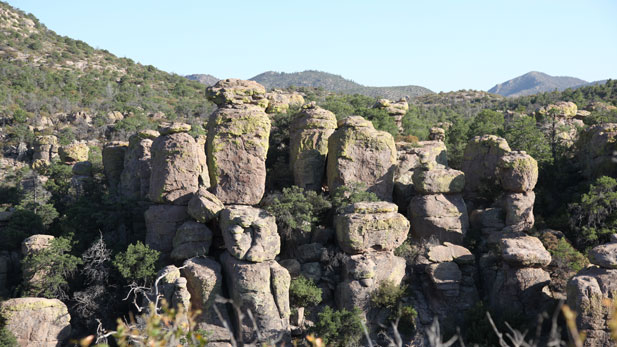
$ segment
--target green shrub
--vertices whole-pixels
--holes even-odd
[[[348,185],[344,186],[340,186],[333,192],[332,197],[332,204],[337,210],[342,209],[348,206],[357,202],[375,202],[380,200],[373,192],[366,191],[366,185],[362,183],[355,183]]]
[[[597,179],[590,187],[587,193],[582,195],[580,202],[571,204],[569,207],[571,228],[577,232],[577,245],[581,248],[589,248],[604,243],[608,242],[610,235],[617,232],[617,181],[613,178],[604,176]]]
[[[412,333],[415,327],[415,322],[418,315],[417,311],[411,306],[406,305],[399,308],[398,312],[399,320],[399,324],[398,326],[399,330],[405,333]]]
[[[156,250],[152,250],[146,245],[139,241],[135,244],[130,244],[125,252],[120,253],[116,255],[113,261],[113,265],[117,268],[121,275],[128,281],[141,281],[146,283],[153,279],[156,273],[156,264],[159,258],[160,252]]]
[[[274,199],[274,202],[265,208],[276,217],[276,221],[279,227],[284,231],[299,230],[305,232],[309,232],[322,221],[325,213],[331,206],[330,202],[323,196],[313,191],[307,191],[297,186],[293,186],[289,188],[284,188],[281,196]]]
[[[0,346],[5,347],[15,347],[19,346],[17,342],[16,338],[5,326],[1,328],[0,329]]]
[[[375,307],[385,308],[394,311],[396,311],[405,292],[408,286],[404,285],[397,285],[393,282],[388,280],[380,282],[378,288],[374,290],[371,294],[371,304]]]
[[[356,308],[350,312],[344,309],[335,311],[328,306],[322,312],[318,314],[318,320],[313,328],[311,332],[322,339],[325,345],[332,346],[354,346],[358,345],[363,335],[363,322],[360,310]]]
[[[68,287],[68,279],[82,262],[81,259],[70,254],[72,247],[72,239],[64,237],[59,237],[51,241],[48,247],[27,256],[22,261],[22,268],[24,276],[24,295],[29,296],[52,298],[66,298]]]
[[[316,284],[311,280],[303,276],[300,276],[292,279],[289,290],[290,302],[292,307],[309,307],[314,306],[320,303],[322,299],[322,289],[316,286]]]

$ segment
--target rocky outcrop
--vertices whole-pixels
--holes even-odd
[[[402,215],[397,212],[398,208],[395,204],[386,202],[360,202],[351,205],[340,212],[335,218],[334,222],[337,240],[339,247],[348,254],[353,254],[364,253],[371,250],[384,251],[392,251],[404,242],[409,231],[410,225],[408,220]]]
[[[151,171],[151,148],[153,141],[160,135],[157,131],[151,130],[145,130],[132,135],[129,139],[129,144],[124,157],[123,170],[120,178],[120,182],[118,191],[120,195],[128,199],[145,200],[149,191]]]
[[[263,262],[255,263],[239,260],[226,252],[220,257],[231,298],[240,310],[241,316],[236,316],[240,340],[245,342],[254,341],[256,337],[256,332],[248,314],[249,310],[254,317],[259,331],[266,340],[288,334],[290,310],[289,301],[289,287],[291,279],[288,271],[274,260],[268,260]]]
[[[351,116],[338,122],[338,129],[329,137],[328,144],[327,175],[328,186],[331,192],[342,185],[349,185],[355,183],[361,183],[367,185],[367,190],[376,194],[381,200],[392,201],[393,180],[396,167],[396,160],[397,152],[392,135],[386,132],[375,130],[371,122],[359,116]]]
[[[52,135],[45,135],[36,137],[33,146],[33,161],[41,160],[45,163],[49,163],[58,156],[58,141],[56,136]]]
[[[429,131],[429,139],[435,141],[439,141],[444,142],[445,140],[445,131],[443,128],[437,127],[432,127]]]
[[[295,116],[290,125],[290,164],[294,177],[294,184],[305,189],[316,190],[321,189],[325,174],[326,163],[326,159],[328,152],[328,139],[336,129],[337,125],[336,117],[333,113],[317,106],[314,102],[303,106],[299,113]]]
[[[303,95],[297,92],[286,92],[279,89],[275,89],[270,92],[266,93],[266,97],[269,103],[266,109],[266,113],[286,113],[290,106],[298,106],[303,105],[305,101]]]
[[[190,294],[191,307],[195,310],[199,310],[200,314],[196,318],[197,328],[202,329],[209,332],[208,339],[209,343],[226,342],[231,340],[231,334],[230,330],[225,328],[224,322],[230,322],[228,314],[224,305],[218,304],[216,302],[217,297],[225,297],[223,290],[223,277],[220,264],[209,258],[199,257],[186,260],[181,271],[187,282],[187,288]]]
[[[223,203],[213,194],[209,192],[205,187],[201,187],[192,197],[188,204],[188,214],[200,223],[206,223],[217,218],[224,207]]]
[[[392,117],[398,128],[402,131],[402,119],[409,109],[407,99],[402,98],[395,102],[387,99],[379,99],[373,108],[381,109],[386,111],[390,117]]]
[[[211,186],[211,190],[224,204],[257,204],[261,199],[265,190],[266,169],[265,162],[269,144],[269,136],[271,125],[269,117],[264,111],[267,104],[264,87],[253,81],[231,80],[223,80],[208,89],[208,97],[220,107],[210,117],[208,124],[208,134],[206,148]]]
[[[186,221],[176,231],[173,240],[173,249],[171,253],[171,259],[175,261],[182,261],[194,257],[207,255],[211,244],[213,235],[211,230],[203,224],[193,221]]]
[[[188,220],[187,207],[178,205],[152,205],[145,211],[144,215],[146,226],[146,236],[145,241],[148,246],[165,254],[169,255],[173,248],[173,241],[178,227]]]
[[[75,200],[86,195],[89,190],[94,182],[92,175],[92,165],[89,161],[75,162],[72,168],[72,175],[68,192],[70,197]]]
[[[102,150],[102,161],[106,178],[110,191],[115,194],[117,192],[117,188],[120,183],[121,177],[124,167],[125,156],[128,146],[128,142],[118,141],[113,141],[115,142],[106,143]]]
[[[523,151],[513,151],[505,154],[499,159],[498,166],[498,175],[501,185],[504,190],[516,193],[524,193],[533,190],[538,180],[538,168],[537,161],[525,152]]]
[[[536,112],[536,117],[539,121],[539,127],[549,138],[553,139],[563,146],[568,147],[572,146],[576,141],[578,137],[578,128],[584,127],[585,125],[582,119],[586,116],[576,117],[579,113],[576,103],[560,101],[555,104],[551,104],[545,107],[540,107]]]
[[[54,236],[41,234],[37,234],[29,237],[23,240],[21,244],[21,254],[25,257],[43,249],[48,248],[52,240],[54,240]]]
[[[199,162],[197,142],[186,131],[187,127],[182,124],[169,124],[161,127],[160,132],[164,133],[153,141],[151,149],[152,154],[151,161],[152,168],[148,195],[151,201],[158,203],[187,204],[193,193],[199,189],[199,176],[201,172],[201,166]]]
[[[614,154],[617,149],[617,123],[605,123],[592,126],[585,130],[581,135],[578,143],[579,151],[577,158],[582,167],[583,173],[586,178],[591,179],[606,175],[614,177],[617,173],[617,165],[614,159]]]
[[[22,298],[9,299],[0,303],[0,316],[5,324],[6,329],[12,333],[17,339],[18,344],[21,346],[52,347],[61,346],[66,339],[70,336],[71,329],[70,322],[71,317],[68,312],[66,305],[57,299],[35,298],[26,297]]]
[[[464,152],[462,166],[462,170],[465,174],[465,178],[466,182],[464,195],[466,200],[474,200],[484,198],[490,200],[494,199],[499,190],[498,171],[498,165],[502,157],[511,150],[505,139],[493,135],[475,136],[467,145]]]
[[[220,219],[220,224],[221,230],[227,251],[239,260],[245,260],[253,262],[261,262],[269,260],[273,260],[280,251],[280,238],[277,232],[277,227],[274,216],[264,210],[248,206],[237,205],[233,206],[229,206],[221,212]]]
[[[68,164],[72,164],[76,162],[84,161],[88,160],[89,148],[87,144],[82,142],[76,142],[71,144],[59,147],[59,154],[61,161]]]
[[[398,164],[395,171],[394,182],[394,190],[393,194],[394,202],[398,205],[401,210],[405,211],[409,205],[411,198],[416,194],[413,182],[413,176],[415,169],[425,166],[435,166],[439,165],[448,166],[446,145],[439,141],[421,141],[416,143],[401,142],[397,142],[396,146],[398,153]]]

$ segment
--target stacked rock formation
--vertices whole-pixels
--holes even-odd
[[[538,176],[538,170],[537,161],[523,151],[514,151],[505,154],[501,157],[497,165],[498,169],[498,175],[501,186],[504,191],[504,195],[499,203],[505,212],[505,223],[507,230],[518,231],[526,231],[531,229],[534,224],[534,219],[533,208],[535,197],[533,190],[537,182]]]
[[[544,120],[540,124],[541,130],[551,139],[554,135],[556,141],[565,146],[568,147],[572,146],[576,141],[578,136],[578,128],[584,127],[584,123],[581,116],[577,117],[578,111],[577,105],[572,102],[568,102],[560,101],[555,104],[551,104],[545,107],[540,108],[536,111],[537,117]]]
[[[591,179],[606,175],[614,177],[617,173],[617,165],[615,161],[615,151],[617,151],[617,123],[605,123],[595,125],[588,128],[581,134],[578,145],[579,151],[577,159],[581,163],[584,176]]]
[[[388,281],[397,286],[401,284],[405,273],[406,262],[404,258],[395,256],[393,251],[405,241],[410,227],[409,221],[402,215],[397,212],[398,208],[395,204],[387,202],[359,202],[344,208],[335,218],[336,239],[339,246],[348,256],[344,259],[342,278],[342,282],[338,284],[335,296],[337,305],[348,310],[359,308],[366,316],[369,322],[377,322],[380,310],[370,307],[370,296],[380,285],[384,281]]]
[[[325,175],[326,163],[326,159],[328,151],[328,139],[336,129],[337,125],[336,117],[333,113],[317,106],[314,102],[303,106],[299,113],[295,116],[290,125],[290,164],[294,177],[294,184],[305,189],[318,190],[322,187]]]
[[[118,191],[123,197],[128,199],[143,200],[147,199],[147,195],[149,191],[151,171],[151,148],[153,141],[160,135],[159,132],[152,130],[143,130],[129,137],[129,143],[124,157],[123,168],[120,178],[120,182]]]
[[[269,117],[265,112],[268,102],[265,95],[265,88],[256,82],[233,79],[226,79],[218,82],[207,89],[207,97],[219,107],[211,116],[208,123],[207,152],[208,165],[212,192],[225,204],[245,204],[252,205],[256,204],[261,200],[265,189],[266,169],[265,162],[269,144],[269,136],[271,125]]]
[[[19,346],[30,346],[53,347],[62,345],[71,334],[70,317],[66,305],[57,299],[36,298],[27,297],[23,298],[16,298],[7,300],[0,303],[0,317],[5,325],[6,329],[12,333],[16,338]]]
[[[583,346],[608,346],[615,342],[611,338],[611,331],[608,324],[613,312],[615,296],[617,289],[617,235],[612,235],[610,243],[595,247],[589,253],[590,262],[595,265],[582,270],[569,281],[567,288],[567,303],[569,307],[577,312],[576,322],[579,332],[587,334]]]
[[[358,116],[352,116],[338,121],[338,128],[330,137],[328,141],[327,180],[330,191],[334,191],[340,186],[361,183],[367,186],[367,190],[376,194],[381,200],[392,201],[393,181],[396,166],[397,152],[392,135],[386,132],[376,130],[370,121]]]
[[[289,297],[289,289],[291,278],[288,271],[275,260],[276,255],[280,252],[280,241],[274,216],[264,210],[248,206],[232,205],[220,212],[220,227],[224,239],[226,250],[221,257],[221,262],[230,296],[240,311],[240,316],[236,316],[238,331],[238,339],[245,342],[256,341],[256,332],[248,312],[254,316],[258,329],[264,338],[272,338],[289,334],[289,318],[290,314]]]
[[[469,226],[466,204],[461,194],[465,185],[465,176],[463,172],[438,165],[429,162],[414,170],[413,181],[415,190],[420,194],[412,198],[409,204],[408,213],[412,227],[412,234],[415,240],[428,240],[432,238],[440,242],[451,242],[457,244],[461,244]]]
[[[439,141],[421,141],[416,143],[400,142],[396,143],[398,162],[394,178],[394,191],[393,195],[394,201],[402,211],[406,211],[411,199],[415,194],[415,190],[413,184],[413,178],[414,170],[421,167],[422,163],[432,163],[447,166],[448,164],[446,147],[444,143]]]
[[[418,309],[419,321],[424,325],[429,325],[436,315],[442,324],[447,323],[453,327],[461,325],[464,320],[465,312],[473,308],[479,298],[476,286],[477,272],[474,255],[466,248],[445,241],[442,245],[430,244],[425,247],[423,253],[416,257],[414,264],[414,272],[416,276],[412,282],[412,287],[421,286],[422,293],[428,310]],[[418,308],[424,306],[420,304]]]
[[[374,106],[374,108],[385,110],[394,120],[400,130],[403,130],[402,125],[402,119],[409,109],[409,106],[407,101],[404,97],[395,102],[387,99],[379,99]]]
[[[92,171],[92,164],[88,161],[82,161],[74,164],[72,168],[72,176],[69,189],[69,194],[75,199],[84,196],[87,191],[89,185],[93,184]]]
[[[187,211],[188,202],[199,189],[199,178],[202,168],[199,159],[199,149],[196,141],[187,133],[190,129],[190,125],[179,123],[171,124],[163,124],[159,129],[160,136],[152,142],[151,153],[151,171],[148,196],[155,204],[148,208],[144,215],[146,224],[146,243],[152,248],[162,252],[164,256],[169,256],[175,246],[196,241],[206,241],[211,238],[211,233],[204,224],[191,224]],[[182,260],[186,254],[185,249],[179,253],[174,254],[175,260]],[[179,234],[178,239],[175,239],[177,230],[183,230]]]
[[[298,106],[303,105],[305,101],[303,95],[297,92],[286,92],[279,89],[275,89],[265,95],[269,102],[265,112],[270,113],[283,113],[287,112],[290,106]]]
[[[61,146],[59,149],[59,154],[60,158],[64,163],[71,164],[82,161],[88,160],[89,148],[86,143],[82,142],[75,142],[65,146]]]
[[[113,141],[104,145],[102,152],[102,159],[105,175],[106,176],[109,189],[112,194],[116,194],[118,186],[121,180],[121,176],[124,168],[124,162],[127,149],[128,143],[123,141]]]
[[[443,128],[437,127],[433,127],[430,129],[429,138],[431,140],[444,142],[445,140],[445,131]]]
[[[50,163],[54,159],[58,156],[58,141],[56,136],[50,135],[46,135],[42,136],[38,136],[34,142],[33,165],[35,167],[38,165],[45,165]]]

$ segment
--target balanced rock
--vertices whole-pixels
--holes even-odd
[[[600,245],[595,247],[589,251],[589,259],[591,263],[599,266],[604,268],[613,269],[617,269],[617,243],[613,242],[608,244]]]
[[[531,236],[515,236],[511,237],[505,237],[501,239],[501,256],[503,261],[514,267],[545,267],[549,265],[552,259],[550,253],[545,248],[542,243],[538,238]]]
[[[328,186],[331,192],[342,185],[349,185],[355,183],[362,183],[366,185],[369,192],[374,192],[381,200],[392,201],[393,180],[396,164],[397,152],[392,135],[386,132],[376,130],[370,121],[358,116],[352,116],[338,121],[338,129],[329,137],[328,144],[327,175]]]
[[[220,225],[226,248],[230,254],[240,260],[246,260],[252,262],[261,262],[269,260],[273,260],[280,251],[280,238],[277,232],[277,228],[275,217],[265,210],[249,206],[239,205],[232,205],[223,210],[220,215]]]
[[[145,242],[151,248],[169,254],[172,250],[174,237],[179,226],[183,224],[188,218],[187,210],[186,206],[174,205],[152,205],[145,211],[144,215],[146,227],[146,233]]]
[[[268,115],[259,107],[251,105],[240,105],[233,108],[219,108],[211,116],[208,123],[208,134],[206,147],[211,188],[212,192],[225,204],[246,204],[253,205],[259,203],[265,191],[266,169],[265,162],[269,144],[269,137],[271,125]]]
[[[114,192],[120,182],[122,173],[124,168],[124,163],[126,152],[128,148],[128,143],[123,141],[115,141],[105,144],[105,145],[102,151],[102,161],[106,178],[109,186]]]
[[[182,261],[186,259],[198,256],[207,255],[212,241],[212,232],[206,225],[193,221],[186,221],[177,230],[173,240],[173,250],[171,254],[171,258],[176,261]]]
[[[230,322],[229,317],[226,309],[224,305],[217,305],[216,300],[217,297],[224,297],[223,282],[223,277],[221,267],[219,263],[209,258],[203,257],[196,257],[185,261],[181,270],[182,275],[187,279],[187,288],[190,294],[191,306],[193,310],[199,310],[200,314],[196,318],[197,328],[202,329],[209,332],[208,339],[209,343],[223,342],[231,340],[231,332],[224,327],[224,322]],[[216,312],[215,305],[221,315],[223,322],[219,317]]]
[[[299,113],[295,117],[290,125],[290,165],[293,172],[295,185],[306,189],[317,190],[321,188],[326,166],[326,158],[328,151],[328,139],[336,129],[337,125],[336,117],[333,113],[318,106],[314,102],[303,106]]]
[[[160,124],[157,129],[161,136],[162,135],[167,135],[176,133],[189,132],[192,128],[190,124],[182,123],[178,122],[174,122],[170,123],[166,122]]]
[[[224,205],[215,195],[211,193],[205,188],[201,187],[192,197],[188,204],[188,214],[199,222],[204,223],[208,222],[218,217],[220,213],[220,211],[224,209]]]
[[[411,201],[408,208],[408,215],[410,219],[412,235],[417,239],[429,239],[433,237],[442,242],[451,242],[457,244],[462,243],[463,238],[468,229],[469,224],[466,205],[462,197],[458,195],[431,194],[427,195],[415,196]]]
[[[123,197],[130,199],[146,199],[149,190],[151,171],[151,147],[154,139],[158,138],[159,132],[152,130],[145,130],[132,135],[129,139],[129,144],[124,157],[123,170],[120,179],[120,183],[118,191]]]
[[[61,146],[59,150],[59,154],[61,159],[64,163],[73,163],[88,160],[89,148],[87,144],[82,142],[76,142],[69,145]]]
[[[465,185],[465,176],[462,171],[446,168],[437,168],[428,170],[418,169],[414,170],[413,179],[414,187],[419,193],[426,194],[453,193],[461,193]]]
[[[465,174],[465,188],[466,196],[475,197],[478,195],[483,196],[490,194],[498,185],[497,180],[498,176],[498,165],[502,157],[511,150],[506,140],[500,137],[493,135],[475,136],[467,145],[464,152],[462,166],[462,170]]]
[[[70,317],[66,305],[57,299],[52,299],[25,297],[19,298],[9,299],[0,303],[0,315],[7,330],[11,332],[16,338],[19,346],[55,347],[62,345],[65,340],[69,337],[71,332]]]
[[[290,106],[296,106],[303,105],[305,101],[303,95],[297,92],[285,92],[279,89],[276,89],[271,92],[265,94],[269,102],[266,111],[268,113],[286,113]]]
[[[151,150],[152,154],[151,162],[152,168],[148,195],[151,201],[161,203],[186,204],[194,192],[198,190],[201,169],[198,158],[198,150],[196,141],[188,133],[182,132],[159,136],[152,144]]]
[[[260,331],[264,338],[277,337],[282,334],[287,334],[289,330],[289,318],[290,314],[289,297],[289,289],[291,278],[287,270],[275,261],[270,260],[259,263],[253,263],[240,260],[226,252],[220,258],[231,298],[237,306],[243,315],[241,320],[237,316],[240,336],[243,342],[254,341],[256,330]],[[257,325],[256,329],[248,315],[250,310]]]
[[[244,105],[249,104],[258,106],[264,111],[268,105],[268,100],[266,97],[266,92],[265,87],[255,81],[235,79],[231,79],[220,80],[214,85],[207,88],[206,93],[208,99],[220,107],[236,105]]]
[[[471,264],[475,262],[475,257],[467,248],[447,242],[442,245],[437,245],[432,247],[428,250],[427,255],[428,260],[435,263],[450,262],[454,261],[459,264]]]
[[[532,190],[524,193],[512,193],[506,194],[501,203],[506,215],[505,223],[509,230],[514,231],[528,231],[533,227],[535,220],[533,212],[533,208],[535,199],[535,194]]]
[[[508,191],[520,193],[533,190],[537,182],[538,176],[538,168],[537,161],[523,151],[512,151],[501,157],[498,163],[499,177],[502,187]]]
[[[398,208],[396,204],[385,202],[358,202],[347,207],[336,216],[334,222],[338,244],[342,250],[349,254],[364,253],[371,250],[393,250],[402,244],[405,240],[409,231],[410,224],[406,217],[398,213]]]

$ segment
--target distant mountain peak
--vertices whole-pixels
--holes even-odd
[[[561,91],[570,88],[582,86],[588,84],[588,82],[574,77],[562,76],[552,76],[542,72],[536,71],[532,71],[497,85],[488,90],[488,92],[504,96],[511,97],[530,95],[544,92],[548,92],[556,90]]]
[[[220,80],[220,79],[214,76],[207,74],[190,74],[192,75],[187,75],[185,76],[187,79],[196,81],[201,83],[207,86],[211,86],[215,84]]]

